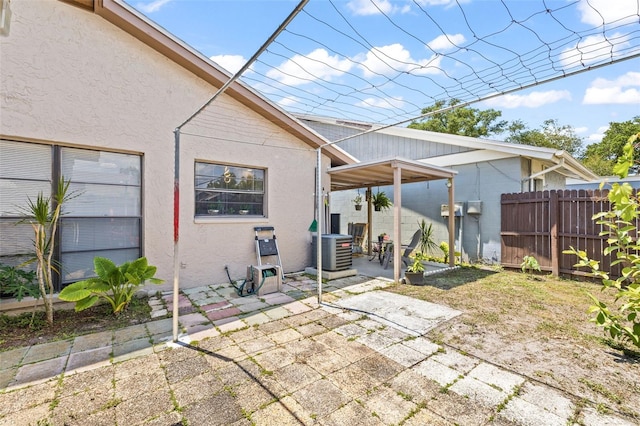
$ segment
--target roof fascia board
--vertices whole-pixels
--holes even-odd
[[[519,157],[518,155],[511,153],[488,150],[477,150],[466,152],[427,158],[418,160],[427,164],[443,167],[450,167],[481,162],[491,161],[509,158]]]
[[[561,150],[556,152],[554,156],[562,161],[564,168],[569,170],[581,179],[589,181],[594,180],[600,179],[600,176],[596,174],[586,167],[572,156],[565,151]],[[558,160],[553,161],[558,163]]]
[[[431,142],[459,146],[474,149],[491,149],[495,151],[502,151],[510,154],[526,156],[542,160],[551,160],[556,152],[556,150],[549,148],[544,148],[506,142],[435,132],[396,126],[383,128],[375,132],[408,139],[422,140],[427,142]],[[341,121],[333,118],[308,115],[299,115],[298,117],[303,119],[341,127],[360,128],[338,122]],[[359,125],[364,127],[367,123],[353,121]],[[368,123],[372,129],[380,126]],[[357,134],[354,138],[358,138]]]
[[[232,77],[221,70],[208,59],[198,52],[142,15],[130,6],[120,0],[96,0],[94,4],[94,13],[123,30],[147,45],[215,87],[220,87]],[[278,107],[244,84],[236,81],[225,93],[236,100],[303,141],[314,149],[326,144],[328,140],[310,129],[295,118]],[[328,146],[325,150],[326,154],[334,161],[339,164],[353,164],[356,160],[352,156],[336,146]]]
[[[419,165],[409,163],[404,161],[398,160],[394,160],[390,163],[392,168],[399,168],[402,170],[406,170],[414,172],[419,173],[424,170],[424,165],[429,166],[429,173],[431,176],[440,178],[444,179],[453,177],[457,172],[449,169],[444,169],[429,163],[425,162]]]
[[[450,134],[427,131],[416,129],[396,127],[392,127],[380,130],[380,132],[399,137],[415,139],[470,148],[481,149],[490,149],[512,154],[533,157],[539,159],[551,159],[557,150],[526,145],[490,140]]]
[[[378,131],[379,133],[398,137],[459,146],[474,149],[491,151],[494,159],[521,156],[543,161],[548,161],[558,165],[558,157],[564,158],[565,166],[577,175],[589,180],[594,180],[600,178],[565,151],[527,145],[462,136],[421,130],[404,127],[388,127]],[[316,121],[326,124],[354,128],[338,122],[339,120],[326,117],[308,115],[299,117],[307,120]],[[434,158],[425,159],[427,163],[439,165],[466,164],[471,162],[459,163],[451,163],[447,164],[445,158],[453,158],[453,156],[443,156],[439,161]],[[363,126],[368,123],[354,122]],[[503,157],[498,157],[496,153],[502,153]],[[478,155],[480,151],[475,151],[474,155]],[[373,129],[377,126],[372,123]]]
[[[60,0],[62,1],[69,4],[82,8],[93,11],[94,9],[94,0]]]

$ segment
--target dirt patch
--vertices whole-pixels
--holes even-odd
[[[587,310],[590,304],[587,293],[592,293],[601,298],[607,298],[598,284],[558,279],[550,276],[530,275],[508,271],[496,271],[474,268],[465,268],[445,274],[427,277],[425,286],[399,285],[386,290],[445,305],[463,312],[460,316],[443,324],[428,334],[439,343],[448,345],[463,352],[561,390],[577,404],[587,401],[597,406],[599,410],[620,413],[640,423],[640,353],[634,348],[605,339],[602,330],[589,321]]]
[[[55,310],[54,315],[54,323],[51,327],[46,324],[44,312],[38,311],[31,322],[31,314],[23,314],[17,317],[13,316],[0,315],[0,351],[58,340],[65,339],[94,332],[121,328],[151,321],[148,298],[134,298],[127,309],[117,316],[112,313],[110,306],[106,304],[98,305],[77,313],[73,310]]]

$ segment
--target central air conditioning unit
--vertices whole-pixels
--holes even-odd
[[[352,236],[341,234],[323,234],[321,238],[322,244],[322,269],[328,271],[340,271],[352,268]],[[312,239],[312,265],[317,268],[317,237],[315,234]]]

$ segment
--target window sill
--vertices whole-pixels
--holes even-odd
[[[194,218],[194,223],[197,224],[212,224],[210,223],[218,224],[222,223],[226,224],[233,223],[268,223],[268,218],[263,216],[209,216],[211,217],[203,216],[199,216]]]

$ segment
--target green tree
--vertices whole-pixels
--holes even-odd
[[[609,123],[609,128],[606,132],[601,142],[592,144],[587,147],[582,159],[583,163],[592,170],[600,175],[605,176],[613,175],[613,169],[618,159],[622,156],[624,147],[629,134],[635,134],[640,132],[640,116],[637,116],[632,119],[624,122],[613,122]],[[633,158],[636,162],[640,161],[640,152],[636,151]],[[637,173],[637,166],[631,169],[631,173]]]
[[[608,272],[601,270],[599,261],[590,259],[585,251],[572,247],[562,253],[575,255],[579,258],[576,266],[589,268],[593,276],[602,280],[602,291],[612,291],[615,295],[614,302],[607,305],[592,294],[588,294],[594,303],[588,311],[595,316],[590,320],[600,326],[613,338],[627,341],[640,349],[640,258],[639,254],[640,246],[636,224],[640,216],[640,199],[629,183],[613,183],[608,195],[611,206],[610,210],[596,214],[592,218],[604,228],[599,234],[607,237],[607,246],[602,253],[612,258],[611,266],[620,264],[622,268],[620,277],[614,280],[610,277]],[[620,178],[626,177],[630,169],[637,164],[635,157],[640,144],[640,132],[631,136],[622,148],[622,152],[612,172]]]
[[[582,138],[577,136],[572,126],[568,125],[560,125],[557,119],[548,119],[543,122],[543,124],[539,130],[532,129],[528,129],[522,121],[517,120],[509,124],[507,130],[510,134],[505,140],[508,142],[563,150],[575,156],[580,154],[580,150],[582,145]]]
[[[503,133],[508,123],[507,121],[496,121],[503,113],[492,109],[482,110],[465,107],[459,107],[436,113],[427,117],[421,121],[414,121],[407,127],[415,129],[474,137],[486,137],[495,134]],[[444,101],[438,101],[432,106],[423,109],[421,114],[426,114],[440,110],[446,107],[452,107],[460,103],[460,100],[452,99],[447,106]]]

